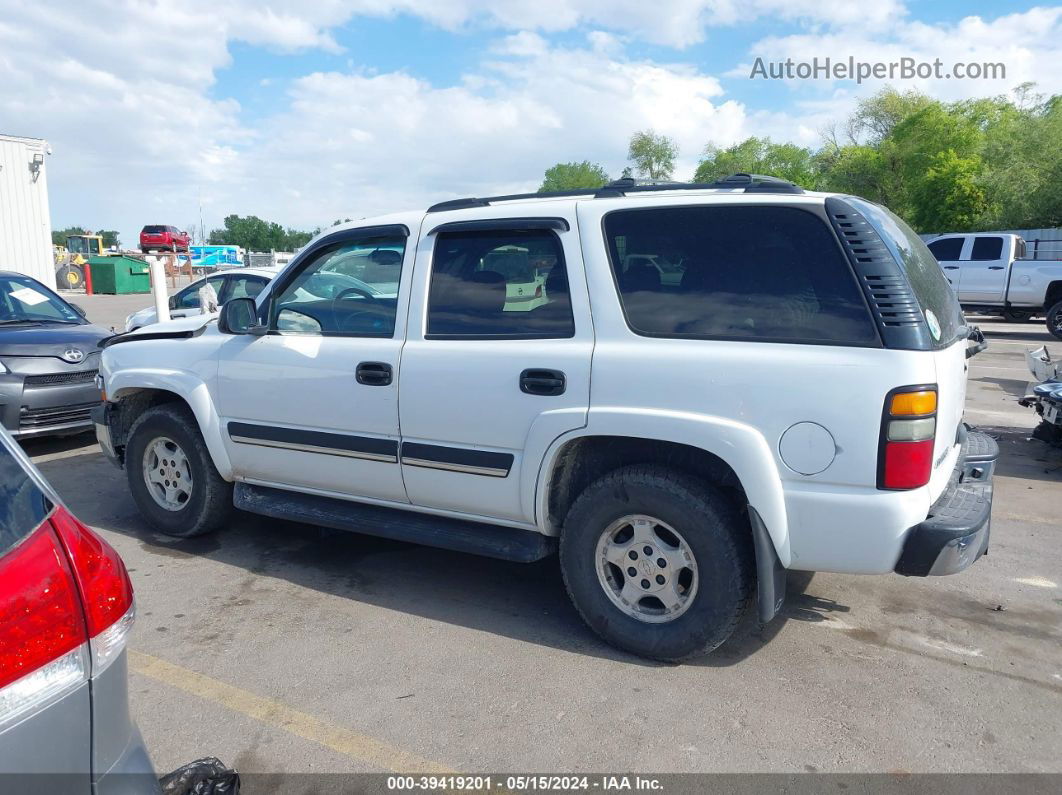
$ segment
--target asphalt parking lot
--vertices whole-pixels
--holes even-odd
[[[971,361],[967,419],[1000,439],[991,554],[962,575],[930,579],[791,574],[784,617],[761,629],[750,618],[729,643],[704,661],[677,666],[652,664],[610,649],[584,627],[566,598],[555,560],[519,565],[245,515],[221,534],[180,542],[155,534],[139,519],[122,474],[104,460],[91,436],[26,443],[25,447],[75,513],[103,534],[125,558],[137,593],[138,619],[129,654],[134,713],[160,772],[203,755],[216,755],[245,773],[445,770],[531,772],[590,771],[711,772],[1062,772],[1062,521],[1062,452],[1028,439],[1035,415],[1015,403],[1030,381],[1022,353],[1046,342],[1058,359],[1062,348],[1038,323],[1016,325],[984,320],[991,347]],[[150,304],[150,296],[74,297],[97,323],[120,326],[125,313]]]

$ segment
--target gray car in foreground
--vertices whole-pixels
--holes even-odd
[[[100,403],[100,394],[94,383],[99,364],[99,341],[112,333],[86,321],[82,311],[36,280],[20,274],[0,271],[0,424],[16,437],[26,437],[75,433],[91,429],[90,410]]]
[[[114,549],[66,509],[6,432],[0,429],[0,793],[92,793],[103,795],[159,792],[159,784],[140,734],[130,715],[127,690],[126,640],[134,622],[133,591],[124,564]]]

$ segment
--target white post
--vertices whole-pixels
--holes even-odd
[[[161,258],[157,256],[148,256],[148,260],[152,289],[156,311],[157,322],[162,322],[170,320],[167,289],[166,288],[165,271]]]

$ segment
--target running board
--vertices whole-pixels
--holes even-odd
[[[556,550],[556,540],[536,532],[360,503],[356,502],[239,482],[235,485],[234,502],[236,508],[255,514],[414,543],[516,562],[532,562],[548,556]]]

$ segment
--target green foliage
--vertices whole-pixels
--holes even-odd
[[[558,163],[545,171],[543,182],[539,188],[539,192],[571,190],[600,187],[609,182],[609,177],[601,165],[584,160],[579,162]]]
[[[228,215],[224,220],[224,228],[212,230],[207,241],[212,245],[238,245],[249,251],[292,251],[305,245],[313,236],[313,232],[285,228],[278,223],[265,221],[255,216]]]
[[[911,199],[911,219],[917,227],[925,230],[944,231],[969,228],[977,224],[988,208],[985,193],[977,183],[983,167],[979,156],[960,157],[953,148],[934,155],[923,177],[915,183]]]
[[[769,138],[751,138],[722,150],[710,143],[705,149],[704,155],[694,175],[693,182],[711,182],[728,175],[740,172],[775,176],[810,189],[816,188],[819,174],[812,150],[788,143],[784,144],[772,143]]]
[[[923,233],[1062,226],[1062,95],[1045,99],[1033,92],[1031,83],[1016,88],[1013,99],[1001,96],[950,103],[939,102],[915,91],[899,92],[889,87],[859,102],[849,119],[825,133],[823,146],[817,151],[754,137],[723,149],[709,142],[693,180],[708,181],[740,171],[779,176],[811,189],[854,194],[886,205]]]
[[[674,162],[678,153],[677,146],[673,140],[662,134],[658,134],[650,129],[633,133],[629,142],[628,157],[640,177],[656,180],[670,180],[674,170]]]
[[[60,245],[65,246],[67,237],[73,235],[84,235],[93,234],[92,232],[81,227],[72,226],[61,230],[52,230],[52,241],[53,245]]]
[[[108,248],[112,246],[116,247],[120,245],[119,234],[116,230],[99,230],[94,233],[101,237],[104,248]]]

